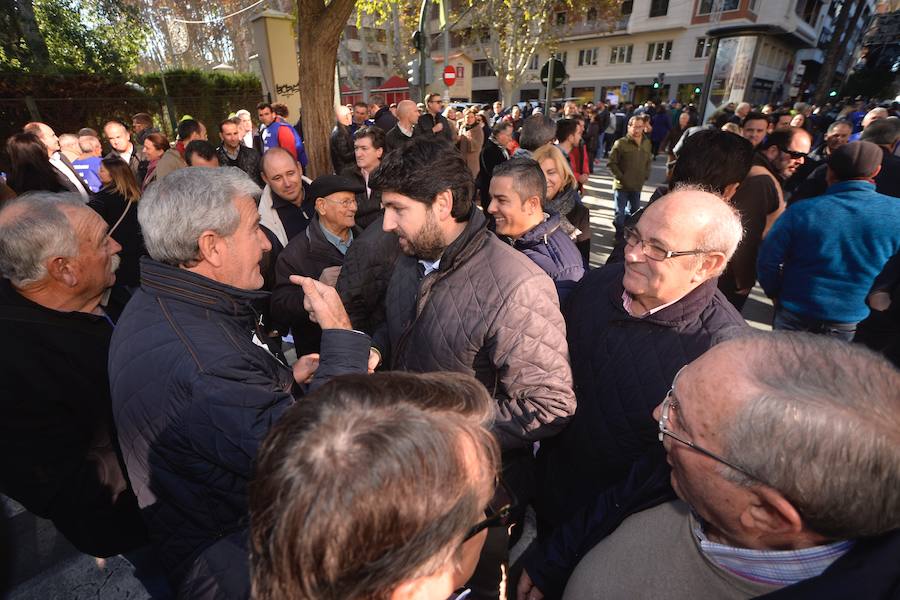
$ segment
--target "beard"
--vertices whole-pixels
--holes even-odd
[[[415,237],[409,238],[400,234],[401,245],[401,249],[406,255],[415,257],[422,260],[431,261],[437,260],[442,254],[446,247],[443,238],[442,233],[432,210],[426,211],[426,221]]]

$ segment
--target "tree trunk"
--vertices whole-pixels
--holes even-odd
[[[835,23],[834,32],[829,44],[828,51],[821,67],[817,81],[814,103],[820,105],[827,101],[830,87],[835,74],[838,62],[846,48],[846,44],[843,38],[850,25],[856,17],[860,4],[859,0],[845,0]]]
[[[334,106],[335,69],[338,46],[342,32],[355,4],[355,0],[333,0],[326,6],[322,0],[297,0],[298,14],[299,72],[301,107],[304,130],[304,143],[309,162],[306,171],[307,176],[312,178],[332,172],[329,148],[330,133],[335,123]]]
[[[51,64],[49,53],[45,40],[38,27],[34,11],[33,0],[14,0],[17,9],[18,15],[19,26],[26,44],[31,54],[31,65],[35,68],[41,70],[48,68]]]
[[[518,88],[517,86],[506,77],[498,76],[498,86],[500,94],[500,99],[504,107],[508,107],[512,106],[514,101],[513,97]]]

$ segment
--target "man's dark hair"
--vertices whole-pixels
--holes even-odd
[[[449,189],[451,191],[453,204],[451,214],[458,223],[467,221],[471,212],[474,189],[473,176],[461,154],[450,142],[442,139],[436,140],[430,137],[416,137],[401,151],[388,153],[381,163],[380,167],[373,172],[368,183],[371,190],[394,192],[431,206],[438,194]]]
[[[545,176],[538,162],[530,158],[512,158],[497,165],[493,170],[492,178],[503,177],[511,178],[513,188],[519,196],[522,202],[531,197],[536,196],[540,199],[541,207],[545,205],[547,186]]]
[[[194,156],[199,156],[207,160],[218,160],[216,150],[212,144],[206,140],[192,140],[185,148],[185,161],[191,167]]]
[[[741,127],[744,127],[747,122],[755,120],[763,120],[768,124],[769,120],[768,116],[760,112],[754,112],[750,111],[744,118],[741,122]]]
[[[285,104],[281,103],[273,103],[271,106],[273,112],[279,116],[286,119],[289,115],[289,109]]]
[[[556,125],[556,131],[555,136],[557,141],[562,142],[577,131],[578,127],[578,120],[571,118],[565,118],[559,120]]]
[[[219,125],[219,131],[222,132],[223,126],[226,124],[232,124],[240,127],[240,118],[236,117],[231,117],[222,121]]]
[[[152,127],[153,123],[152,117],[147,113],[140,112],[132,116],[132,122],[140,123],[148,127]]]
[[[360,107],[365,108],[368,112],[368,108],[369,108],[367,103],[362,101],[358,101],[353,104],[354,109],[355,108]]]
[[[701,185],[712,192],[722,195],[728,185],[742,182],[746,177],[752,165],[754,149],[750,141],[743,137],[727,131],[706,129],[700,131],[684,140],[670,180],[669,189],[674,189],[677,184]]]
[[[385,133],[381,128],[374,126],[361,126],[354,134],[354,140],[358,140],[367,137],[371,140],[373,148],[377,149],[385,147]]]
[[[386,598],[399,583],[432,574],[457,557],[468,529],[483,516],[485,479],[496,477],[499,464],[499,447],[486,428],[493,415],[490,398],[483,386],[470,376],[453,373],[418,374],[391,372],[365,376],[353,375],[336,378],[291,407],[272,428],[259,450],[254,481],[249,486],[252,595],[258,600],[289,598],[316,598],[335,599]]]
[[[501,120],[494,123],[491,128],[491,135],[495,136],[503,131],[508,128],[514,128],[512,121]]]
[[[519,139],[519,144],[521,148],[532,152],[542,146],[553,141],[556,137],[556,124],[550,117],[540,114],[529,116],[525,121],[522,126]]]
[[[259,102],[256,107],[257,111],[264,110],[262,109],[267,109],[272,110],[272,104],[268,102]]]
[[[200,122],[194,119],[184,119],[177,125],[177,136],[179,140],[185,140],[192,135],[196,133],[200,133],[201,129]]]
[[[811,138],[811,136],[804,128],[790,126],[777,129],[767,136],[767,137],[761,144],[757,146],[757,150],[764,151],[773,146],[776,146],[782,150],[788,147],[796,135],[804,135]]]

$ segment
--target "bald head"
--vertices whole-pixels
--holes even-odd
[[[735,110],[735,114],[742,119],[749,113],[751,109],[751,105],[746,102],[742,102],[737,105]]]
[[[348,126],[352,123],[352,111],[348,107],[344,106],[339,106],[335,109],[335,113],[337,122],[343,125]]]
[[[59,136],[58,139],[61,153],[71,160],[75,160],[80,156],[81,152],[78,136],[66,133]]]
[[[416,104],[410,100],[404,100],[397,104],[397,119],[402,122],[407,129],[418,119],[418,110]]]
[[[862,121],[862,125],[863,129],[867,128],[870,124],[878,120],[885,119],[889,118],[889,114],[887,109],[882,107],[876,107],[868,112],[865,116]]]
[[[104,134],[113,149],[119,153],[127,153],[131,145],[131,140],[127,129],[120,122],[114,121],[110,121],[105,124],[104,129]]]
[[[52,128],[41,122],[30,122],[23,127],[23,131],[32,133],[37,136],[47,149],[49,158],[56,152],[60,150],[59,140]]]

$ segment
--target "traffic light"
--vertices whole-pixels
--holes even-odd
[[[664,72],[660,72],[657,77],[661,85],[665,80],[665,74]]]
[[[415,86],[419,85],[419,60],[421,60],[417,57],[412,60],[408,61],[407,66],[408,66],[407,73],[407,80],[411,86]]]
[[[660,82],[658,78],[654,78],[652,84],[652,88],[655,89],[659,89],[660,87]]]
[[[700,94],[701,92],[701,87],[699,86],[695,86],[694,90],[694,94]]]
[[[829,97],[836,97],[838,93],[836,90],[832,89],[829,93]]]

